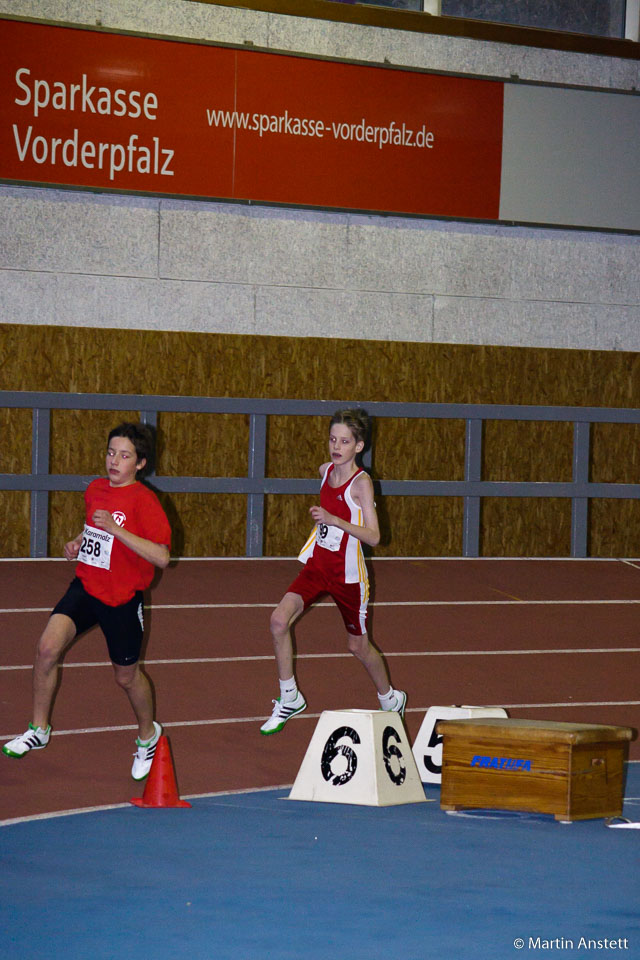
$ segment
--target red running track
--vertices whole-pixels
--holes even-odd
[[[372,565],[371,635],[385,654],[394,685],[408,691],[407,729],[413,740],[429,706],[454,704],[501,705],[513,717],[639,726],[639,650],[640,562],[611,560],[542,560],[378,559]],[[292,784],[322,709],[377,708],[375,691],[361,666],[347,653],[342,620],[332,604],[321,604],[301,618],[296,627],[298,681],[309,703],[308,712],[292,720],[280,734],[263,738],[258,729],[279,690],[268,629],[269,615],[298,568],[296,560],[179,560],[163,573],[150,596],[145,667],[156,693],[157,715],[171,741],[181,796]],[[74,643],[65,656],[53,717],[54,734],[48,748],[18,760],[1,756],[0,820],[57,811],[126,802],[143,791],[129,776],[136,730],[126,697],[114,684],[102,634],[94,629]],[[30,718],[32,657],[35,643],[54,604],[65,590],[73,571],[65,561],[0,561],[0,740],[22,733]],[[631,759],[640,759],[640,744],[632,743]]]

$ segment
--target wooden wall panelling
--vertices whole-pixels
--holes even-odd
[[[488,497],[483,499],[481,509],[481,536],[480,555],[489,557],[510,556],[541,557],[570,556],[571,544],[571,500],[562,498],[504,498]]]
[[[598,482],[640,483],[640,424],[593,424],[591,432],[591,481]],[[639,501],[609,499],[593,499],[590,504],[590,555],[601,557],[640,557],[640,505]]]
[[[28,557],[30,550],[30,493],[25,491],[8,491],[0,490],[0,557]]]
[[[465,423],[461,420],[419,420],[407,418],[381,418],[374,423],[372,460],[374,480],[459,480],[464,479]],[[381,556],[411,556],[460,555],[462,548],[462,499],[454,497],[420,498],[378,495],[376,499],[382,539],[374,554]]]
[[[572,457],[573,427],[572,423],[528,421],[485,421],[483,442],[483,481],[530,481],[534,482],[555,481],[572,481]]]
[[[30,409],[0,409],[0,473],[29,473],[31,469],[32,445],[31,441],[32,421],[32,414]]]
[[[74,491],[54,491],[49,494],[48,556],[58,558],[62,557],[65,543],[74,538],[83,530],[85,519],[85,507],[83,493]]]
[[[590,555],[596,557],[611,557],[634,558],[640,557],[640,501],[634,500],[593,498],[590,503],[590,538],[589,543]]]
[[[283,556],[288,557],[297,556],[313,527],[313,521],[309,513],[310,506],[319,502],[317,496],[296,495],[292,496],[274,495],[266,495],[265,500],[265,521],[264,552],[266,556]]]
[[[573,425],[569,423],[526,421],[485,421],[484,431],[482,480],[491,481],[572,481],[572,459]],[[509,556],[516,549],[516,555],[529,556],[565,556],[571,553],[571,501],[554,498],[484,498],[481,508],[481,554],[488,556]]]
[[[51,473],[95,475],[104,475],[106,466],[106,452],[109,432],[120,423],[139,420],[139,411],[79,410],[53,410],[51,414],[50,447],[50,459],[49,468]]]
[[[267,419],[267,442],[266,475],[271,478],[319,478],[318,467],[329,459],[328,444],[329,420],[325,417],[273,415]]]
[[[310,338],[296,338],[10,325],[0,325],[3,389],[250,397],[329,398],[365,405],[374,400],[531,404],[640,406],[640,355],[630,353]],[[462,423],[379,422],[372,459],[374,478],[460,478],[463,462]],[[495,500],[484,503],[482,540],[489,555],[562,555],[569,551],[570,503],[561,500]],[[246,420],[189,420],[165,413],[159,416],[161,471],[234,476],[246,462]],[[570,427],[559,425],[486,424],[484,479],[569,479],[571,459]],[[380,507],[385,539],[377,553],[454,555],[460,552],[462,503],[458,498],[395,498]],[[172,498],[187,555],[244,553],[244,497],[213,499],[209,510],[199,495],[183,494]],[[300,420],[293,430],[288,418],[269,418],[268,475],[312,476],[326,455],[326,426]],[[107,419],[54,415],[52,469],[76,461],[70,472],[101,472]],[[640,550],[640,518],[628,501],[609,501],[593,509],[592,550],[608,550],[607,555],[636,555]],[[593,432],[593,478],[637,478],[637,432],[598,426]],[[301,528],[306,531],[305,498],[266,498],[266,551],[288,556],[296,552]],[[3,519],[8,543],[25,543],[23,510]],[[52,536],[58,536],[70,509],[57,495],[52,498]],[[202,515],[222,514],[225,535],[201,525]],[[19,426],[20,449],[30,447],[30,422]],[[607,516],[625,518],[623,524],[608,521]]]
[[[14,474],[31,473],[31,458],[32,414],[30,410],[12,409],[0,409],[0,473]],[[30,493],[25,491],[0,491],[0,556],[5,557],[28,556],[30,548]]]
[[[381,542],[375,550],[375,556],[460,556],[462,552],[463,500],[459,497],[426,497],[386,496],[377,502],[382,536]]]
[[[374,478],[388,480],[464,480],[465,424],[463,420],[422,420],[403,418],[381,418],[374,424],[374,440],[372,456]]]
[[[158,494],[172,526],[172,546],[171,553],[173,557],[183,556],[190,557],[241,556],[245,555],[246,495],[238,494],[175,493],[170,495]]]
[[[591,481],[602,482],[640,483],[640,425],[603,423],[591,425]]]
[[[238,477],[247,476],[249,432],[249,416],[232,414],[207,414],[162,412],[158,415],[157,434],[157,474],[169,476]]]
[[[611,351],[556,350],[536,348],[253,336],[18,325],[1,324],[2,389],[224,396],[331,398],[363,403],[374,400],[490,403],[522,403],[640,407],[640,354]]]

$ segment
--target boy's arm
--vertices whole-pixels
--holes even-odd
[[[320,506],[312,506],[309,511],[316,523],[325,523],[339,528],[370,546],[374,547],[380,542],[380,533],[376,509],[373,494],[373,484],[368,474],[362,473],[353,484],[353,497],[362,509],[363,519],[363,526],[358,526],[329,513]]]
[[[78,555],[83,535],[82,531],[77,537],[65,544],[64,549],[64,555],[67,560],[71,561],[76,560]]]
[[[142,558],[156,566],[163,569],[167,567],[170,559],[170,553],[168,548],[165,544],[157,543],[139,536],[121,527],[117,524],[108,510],[101,509],[95,511],[92,517],[92,521],[95,526],[105,530]]]

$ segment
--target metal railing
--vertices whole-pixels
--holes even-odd
[[[356,402],[376,418],[456,419],[465,421],[464,480],[375,480],[376,489],[381,495],[463,497],[462,556],[479,557],[480,535],[480,504],[483,497],[557,497],[571,499],[571,557],[587,557],[588,540],[588,506],[590,498],[640,499],[640,484],[616,483],[595,483],[589,481],[590,429],[592,423],[640,424],[640,409],[617,408],[436,403]],[[338,408],[355,405],[355,401],[257,399],[0,391],[0,408],[30,408],[32,412],[32,466],[30,474],[0,474],[0,490],[31,491],[31,518],[30,551],[32,557],[46,557],[48,536],[48,494],[52,491],[83,491],[93,476],[49,474],[50,426],[52,409],[132,411],[138,409],[141,421],[155,427],[159,412],[230,414],[249,415],[248,470],[244,477],[151,476],[153,485],[163,492],[234,493],[247,495],[246,528],[246,557],[263,556],[264,498],[267,494],[308,494],[318,492],[318,480],[265,477],[268,416],[330,416]],[[573,422],[572,481],[482,481],[483,422],[490,420]],[[371,467],[370,450],[363,457],[364,467]]]

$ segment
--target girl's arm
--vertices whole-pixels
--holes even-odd
[[[374,547],[380,542],[380,533],[376,509],[373,494],[373,484],[368,474],[363,472],[355,481],[352,488],[353,499],[361,507],[363,516],[363,526],[356,525],[331,514],[319,506],[311,506],[310,511],[315,523],[325,523],[339,528],[370,546]]]
[[[91,520],[97,528],[103,529],[114,536],[135,553],[154,565],[163,569],[168,566],[170,558],[169,548],[164,544],[157,543],[139,536],[117,525],[109,510],[96,510]]]

